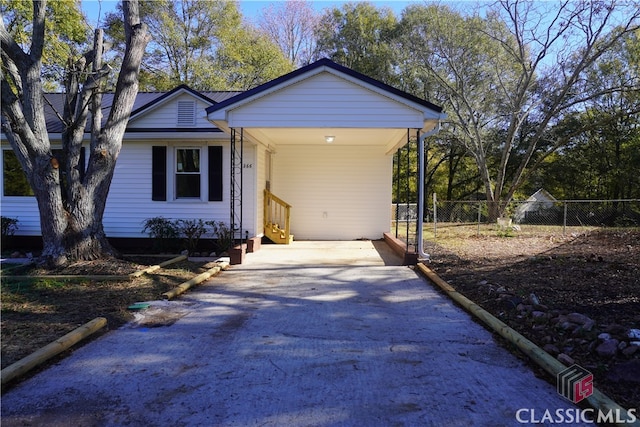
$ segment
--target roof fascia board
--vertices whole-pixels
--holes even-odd
[[[228,140],[230,135],[223,129],[218,130],[208,130],[205,132],[193,132],[176,130],[171,132],[161,131],[131,132],[127,131],[123,136],[123,140],[153,139],[160,140],[172,140],[176,139],[189,140],[200,140],[204,139],[213,140]],[[62,133],[49,133],[48,136],[50,141],[62,141]],[[4,133],[0,134],[0,141],[4,144],[10,144]],[[85,132],[84,142],[89,142],[91,136],[89,132]]]

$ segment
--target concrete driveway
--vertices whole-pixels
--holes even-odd
[[[556,393],[555,387],[535,377],[524,363],[497,345],[491,335],[408,267],[403,267],[383,242],[351,242],[295,242],[290,246],[264,246],[256,254],[248,254],[246,263],[231,268],[176,301],[158,305],[156,312],[172,313],[178,320],[169,326],[148,327],[154,323],[142,321],[108,333],[74,352],[66,359],[12,389],[2,396],[2,426],[13,426],[413,426],[515,426],[521,421],[539,421],[546,410],[568,409],[574,406]]]

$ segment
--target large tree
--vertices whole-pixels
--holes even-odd
[[[122,143],[122,139],[137,92],[139,67],[149,38],[146,27],[140,20],[137,0],[123,2],[125,39],[126,47],[111,104],[109,116],[103,122],[101,111],[102,87],[110,69],[102,64],[103,47],[101,31],[97,31],[92,49],[83,55],[67,57],[67,74],[63,85],[66,93],[63,111],[56,111],[63,123],[62,146],[65,158],[63,163],[54,155],[45,120],[45,98],[43,94],[43,63],[48,47],[45,39],[47,24],[47,1],[41,0],[32,2],[33,10],[30,44],[25,51],[5,27],[4,20],[0,24],[0,39],[2,51],[2,113],[5,119],[3,131],[24,171],[33,191],[39,208],[43,245],[42,260],[52,264],[61,264],[73,259],[93,259],[117,254],[106,238],[102,222],[107,196]],[[87,165],[81,162],[81,149],[89,116],[91,132]]]
[[[319,19],[310,2],[297,0],[273,3],[262,10],[258,25],[261,30],[270,38],[273,43],[277,44],[290,61],[297,66],[304,66],[312,62],[316,43],[315,32]]]
[[[64,75],[64,69],[66,65],[66,58],[79,52],[85,45],[90,31],[81,12],[77,7],[75,0],[58,0],[47,4],[45,11],[45,42],[46,48],[43,52],[42,66],[43,84],[46,91],[58,91]],[[0,0],[0,10],[6,30],[11,34],[17,44],[27,50],[31,40],[33,17],[33,9],[31,0]]]
[[[587,73],[622,37],[638,28],[639,9],[632,5],[609,1],[568,1],[556,3],[538,3],[505,0],[487,8],[485,18],[478,15],[465,17],[445,6],[412,6],[404,12],[401,24],[402,35],[400,48],[414,53],[411,57],[428,73],[427,82],[435,81],[446,96],[443,100],[450,119],[450,125],[476,161],[487,199],[491,202],[491,216],[498,216],[539,163],[569,140],[569,134],[552,134],[549,129],[565,115],[572,113],[594,97],[625,89],[616,84],[588,87],[584,85]],[[492,167],[491,156],[498,154],[498,159]]]
[[[141,14],[143,22],[148,23],[153,40],[148,46],[140,77],[142,90],[169,90],[181,84],[186,84],[197,90],[244,90],[273,79],[291,70],[291,64],[275,44],[248,24],[244,23],[236,2],[224,0],[141,0]],[[120,11],[107,15],[107,35],[118,50],[123,50],[122,40],[123,36]]]
[[[555,133],[573,135],[568,144],[544,162],[532,181],[538,188],[543,185],[558,197],[573,199],[595,198],[600,199],[627,199],[640,197],[640,176],[637,171],[640,164],[640,30],[621,39],[615,48],[603,55],[602,60],[592,66],[584,85],[587,91],[593,91],[602,86],[622,86],[624,90],[604,93],[586,102],[584,110],[567,116],[553,127]]]
[[[394,84],[396,72],[393,61],[393,40],[397,22],[393,12],[388,8],[377,8],[374,4],[366,2],[346,3],[340,8],[327,9],[316,29],[317,46],[316,51],[316,57],[327,57],[336,62],[389,84]]]

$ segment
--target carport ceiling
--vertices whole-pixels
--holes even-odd
[[[406,142],[406,129],[387,129],[369,128],[365,129],[343,128],[253,128],[249,129],[245,128],[244,131],[248,133],[250,137],[261,143],[272,146],[285,145],[327,145],[326,136],[334,136],[333,145],[356,145],[361,146],[366,145],[385,146],[389,149]]]

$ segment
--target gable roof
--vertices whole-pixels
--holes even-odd
[[[130,120],[140,115],[153,108],[164,101],[172,98],[182,93],[188,93],[208,104],[215,104],[240,93],[241,92],[235,91],[199,92],[184,84],[182,84],[167,92],[161,93],[147,93],[146,95],[160,95],[158,96],[150,96],[147,102],[137,108],[132,109]],[[144,98],[145,94],[142,94],[140,98]],[[137,97],[135,101],[139,101]]]
[[[215,104],[225,100],[236,95],[241,92],[235,91],[205,91],[199,92],[185,85],[181,85],[167,92],[139,92],[136,97],[131,113],[130,120],[148,111],[159,104],[164,100],[169,99],[173,96],[180,93],[187,92],[209,104]],[[56,112],[62,113],[65,100],[65,93],[45,93],[45,117],[47,129],[49,133],[62,133],[64,126]],[[108,118],[113,103],[114,93],[104,93],[102,99],[103,125]],[[85,132],[90,132],[90,118],[89,118]]]
[[[238,104],[257,95],[268,92],[270,89],[284,85],[289,82],[294,81],[298,78],[315,70],[325,67],[349,76],[381,90],[392,94],[398,97],[427,108],[437,113],[442,113],[442,108],[428,101],[422,99],[377,80],[344,66],[338,64],[326,58],[323,58],[313,63],[303,67],[247,91],[241,93],[209,107],[205,110],[209,114],[224,109],[234,104]]]

